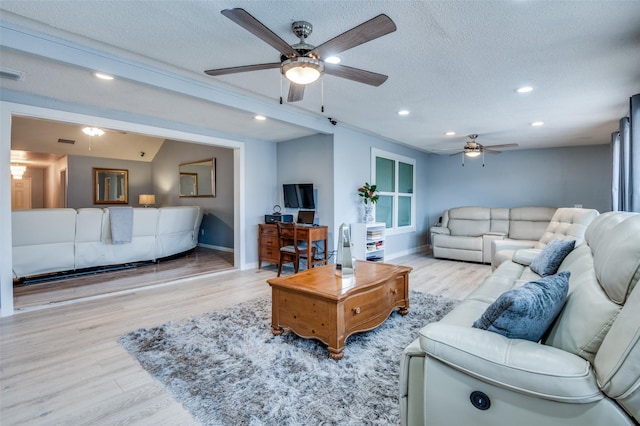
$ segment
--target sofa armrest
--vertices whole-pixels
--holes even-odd
[[[515,252],[512,259],[512,261],[525,266],[529,266],[533,260],[541,253],[541,249],[521,249],[516,251]]]
[[[430,228],[430,232],[433,234],[441,234],[450,235],[450,229],[446,227],[436,226],[434,226]]]
[[[493,332],[438,322],[427,325],[420,332],[420,344],[427,355],[443,362],[453,368],[491,384],[540,398],[570,403],[589,403],[603,398],[589,362],[580,357],[557,348],[519,339],[510,339]]]

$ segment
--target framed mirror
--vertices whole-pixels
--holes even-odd
[[[183,163],[179,165],[179,197],[215,197],[215,158],[195,162]]]
[[[128,170],[115,169],[93,168],[93,194],[94,204],[128,204]]]

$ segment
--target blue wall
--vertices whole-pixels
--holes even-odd
[[[579,147],[524,150],[485,156],[485,165],[483,169],[481,157],[473,159],[465,158],[465,166],[461,168],[461,156],[430,155],[426,186],[426,194],[430,199],[428,214],[430,224],[435,222],[445,209],[453,207],[474,205],[492,207],[543,206],[572,207],[577,204],[604,212],[610,210],[610,149],[608,145],[596,145]]]

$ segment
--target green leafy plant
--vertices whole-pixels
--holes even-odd
[[[366,181],[363,187],[358,188],[358,195],[363,198],[364,204],[368,204],[369,203],[374,204],[378,201],[379,197],[378,191],[376,185],[371,185]]]

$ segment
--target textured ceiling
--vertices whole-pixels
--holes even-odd
[[[607,143],[620,118],[628,113],[628,97],[640,91],[640,1],[270,1],[2,1],[3,20],[15,21],[23,16],[37,22],[20,21],[46,32],[96,46],[113,55],[162,63],[187,77],[260,99],[277,101],[283,91],[286,97],[287,83],[282,84],[278,70],[266,70],[214,78],[203,75],[202,70],[279,61],[277,51],[220,14],[220,9],[242,7],[290,44],[298,41],[290,30],[291,21],[308,20],[315,27],[307,42],[317,45],[383,12],[396,23],[398,31],[340,54],[341,64],[389,75],[388,81],[378,88],[330,76],[307,88],[304,100],[281,108],[332,118],[343,124],[428,151],[449,152],[463,146],[467,134],[478,133],[481,144],[519,143],[520,149]],[[295,124],[271,120],[258,130],[246,125],[250,112],[219,107],[194,99],[178,111],[162,110],[162,95],[130,82],[130,87],[120,87],[121,93],[107,95],[107,107],[122,109],[122,99],[141,114],[155,115],[189,123],[211,108],[218,108],[220,133],[277,141],[315,132]],[[32,67],[25,82],[2,82],[2,87],[79,101],[90,82],[61,70],[64,65],[45,66],[48,72],[38,71],[37,59],[1,51],[0,65],[9,68]],[[514,90],[523,85],[532,85],[535,91],[522,95]],[[396,115],[399,108],[412,111],[406,118]],[[531,121],[545,121],[542,127],[530,127]],[[445,131],[456,131],[457,136],[445,137]]]

